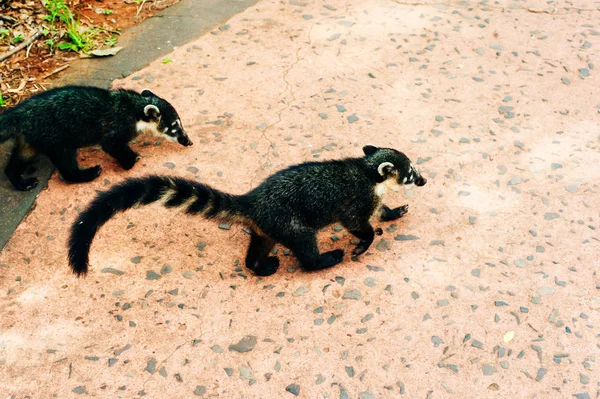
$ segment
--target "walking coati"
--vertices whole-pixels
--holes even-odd
[[[6,175],[15,188],[22,191],[32,190],[38,183],[37,178],[22,178],[23,174],[36,156],[40,153],[47,155],[66,181],[73,182],[87,182],[95,179],[101,172],[100,165],[84,169],[79,168],[76,158],[78,148],[99,144],[105,152],[114,157],[124,169],[131,169],[137,161],[138,155],[127,144],[145,129],[186,146],[193,145],[181,125],[180,118],[171,104],[146,89],[140,93],[123,89],[111,91],[101,88],[86,86],[65,86],[37,94],[0,114],[0,143],[14,138],[14,146],[5,170]]]
[[[300,262],[302,269],[309,271],[331,267],[342,262],[344,250],[334,250],[320,254],[315,237],[319,229],[336,222],[340,223],[360,240],[353,251],[354,256],[361,254],[369,248],[376,233],[370,223],[372,216],[384,221],[399,219],[407,212],[407,205],[393,209],[382,204],[382,196],[389,190],[398,190],[401,186],[412,184],[423,187],[427,180],[417,172],[408,158],[402,153],[393,149],[363,146],[365,157],[317,162],[308,162],[289,167],[270,176],[257,187],[243,195],[226,194],[199,182],[171,176],[152,176],[128,179],[97,196],[73,224],[69,244],[69,260],[73,273],[84,276],[88,271],[90,246],[98,229],[116,214],[138,205],[145,205],[164,199],[166,208],[182,207],[189,215],[198,215],[224,223],[240,223],[251,229],[251,239],[246,258],[246,266],[259,276],[273,275],[279,265],[278,257],[268,255],[276,242],[290,249]]]

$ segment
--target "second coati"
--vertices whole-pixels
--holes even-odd
[[[382,234],[381,229],[374,230],[370,221],[373,216],[385,221],[398,219],[407,212],[407,205],[393,209],[382,204],[382,196],[389,190],[397,190],[404,185],[424,186],[426,182],[403,153],[390,148],[380,148],[370,145],[363,147],[364,157],[318,162],[308,162],[289,167],[270,176],[257,187],[243,195],[226,194],[199,182],[171,176],[152,176],[129,179],[98,195],[72,225],[69,243],[69,261],[72,271],[79,276],[88,273],[90,246],[99,228],[117,213],[139,205],[145,205],[164,199],[166,208],[183,207],[187,214],[198,215],[224,223],[239,222],[251,229],[251,239],[245,262],[247,267],[260,277],[273,274],[279,266],[278,257],[268,255],[277,242],[290,249],[300,262],[302,269],[309,271],[331,267],[343,261],[344,251],[339,249],[320,254],[316,239],[317,230],[337,221],[360,240],[353,251],[354,255],[363,254],[373,242],[375,233]]]
[[[47,91],[33,96],[0,114],[0,143],[14,138],[14,144],[10,158],[5,169],[6,176],[17,190],[28,191],[37,185],[37,178],[22,178],[23,174],[36,156],[40,153],[47,155],[65,180],[71,182],[88,182],[98,177],[101,172],[100,165],[80,170],[76,157],[79,148],[100,144],[105,152],[114,157],[124,169],[132,169],[139,155],[129,147],[128,143],[143,131],[147,130],[185,146],[193,145],[182,126],[178,114],[170,103],[146,89],[140,93],[130,90],[121,89],[112,91],[90,86],[65,86]]]

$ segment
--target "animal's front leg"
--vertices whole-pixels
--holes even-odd
[[[406,205],[392,209],[385,205],[382,205],[381,212],[379,220],[382,221],[390,221],[395,220],[400,218],[408,212],[408,205]]]

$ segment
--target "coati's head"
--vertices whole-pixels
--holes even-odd
[[[140,94],[147,99],[148,103],[144,108],[143,120],[138,123],[138,129],[143,130],[150,130],[154,133],[165,138],[170,141],[176,141],[182,145],[189,146],[193,144],[184,130],[179,116],[174,108],[170,103],[154,94],[148,89],[144,89]]]
[[[402,186],[409,186],[413,185],[420,186],[424,186],[427,181],[424,177],[419,174],[408,157],[403,153],[391,148],[381,148],[371,145],[365,145],[363,150],[367,164],[377,172],[378,183],[383,184],[387,188],[394,190],[398,190]]]

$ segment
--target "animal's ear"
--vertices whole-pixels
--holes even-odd
[[[394,165],[392,163],[388,162],[382,162],[378,167],[378,172],[381,176],[386,177],[391,174],[394,169]]]
[[[363,151],[366,156],[373,154],[379,150],[379,148],[373,145],[367,145],[363,147]]]
[[[159,109],[155,105],[149,104],[144,107],[144,114],[152,120],[156,120],[160,117],[160,113]]]
[[[149,90],[150,89],[145,88],[139,93],[144,97],[157,97],[154,93]]]

